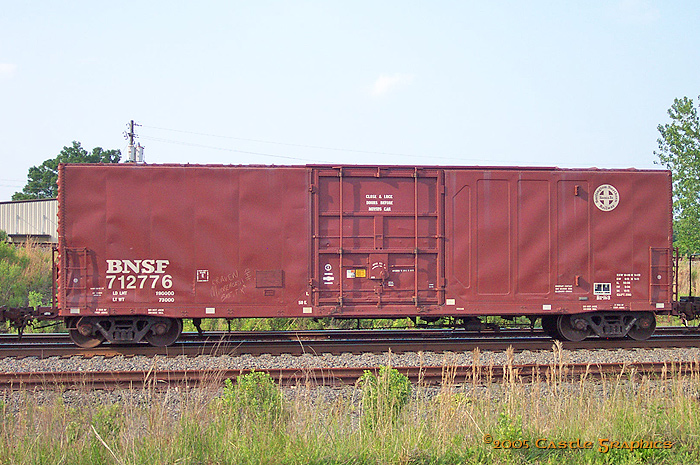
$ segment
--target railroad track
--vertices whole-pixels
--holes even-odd
[[[18,342],[16,335],[0,334],[0,357],[55,357],[80,356],[85,357],[102,356],[106,357],[143,355],[148,356],[177,356],[263,354],[277,355],[282,354],[301,355],[305,354],[382,353],[390,350],[395,353],[426,351],[439,352],[458,352],[471,351],[477,348],[483,351],[502,351],[512,346],[515,351],[551,349],[553,341],[540,330],[505,330],[497,333],[487,332],[480,333],[457,330],[432,329],[420,330],[348,330],[312,331],[213,332],[200,336],[196,333],[187,333],[174,345],[164,348],[157,348],[144,344],[106,345],[91,349],[81,349],[72,344],[66,334],[27,334]],[[697,328],[665,327],[657,329],[656,334],[646,341],[637,341],[630,339],[590,339],[579,342],[562,342],[563,349],[671,348],[700,347],[700,332]]]
[[[647,377],[660,379],[700,373],[700,364],[696,362],[683,362],[679,363],[657,362],[548,365],[476,365],[445,367],[394,367],[415,383],[429,385],[442,383],[461,384],[484,384],[492,382],[546,380],[557,382],[586,379],[595,379],[607,376]],[[191,387],[206,386],[219,387],[224,379],[234,379],[252,370],[161,370],[138,371],[50,372],[0,373],[0,390],[77,389],[118,389],[151,388],[158,389],[180,386]],[[325,385],[329,386],[354,385],[366,370],[377,373],[380,368],[334,367],[330,368],[286,369],[264,369],[256,370],[269,373],[281,386],[306,385]]]

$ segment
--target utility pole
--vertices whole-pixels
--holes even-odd
[[[125,138],[129,141],[127,157],[127,162],[132,162],[144,163],[144,158],[143,153],[144,147],[140,143],[134,144],[135,139],[139,137],[135,132],[135,127],[141,125],[134,123],[134,120],[131,120],[127,125],[127,130],[124,134]]]

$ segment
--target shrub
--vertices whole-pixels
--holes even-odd
[[[273,422],[279,420],[283,414],[283,401],[280,389],[268,373],[253,371],[247,374],[239,376],[235,384],[229,379],[224,380],[224,392],[221,400],[225,410],[229,411],[240,419],[247,419],[255,421],[266,421]]]
[[[411,389],[411,384],[407,376],[399,373],[396,369],[382,366],[377,375],[370,371],[365,371],[357,382],[362,390],[362,417],[366,426],[374,427],[384,424],[393,424],[403,408],[409,401]]]
[[[18,247],[9,243],[0,241],[0,306],[17,307],[37,306],[45,302],[50,302],[52,285],[51,252],[37,247],[31,244],[26,244]]]

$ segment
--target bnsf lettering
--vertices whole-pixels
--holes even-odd
[[[155,260],[147,259],[145,260],[106,260],[107,264],[107,274],[164,274],[165,270],[169,264],[169,260]]]
[[[169,264],[169,260],[165,260],[145,259],[146,260],[106,260],[107,264],[106,277],[107,285],[107,289],[142,289],[147,288],[154,289],[170,289],[172,286],[172,276],[164,273]]]

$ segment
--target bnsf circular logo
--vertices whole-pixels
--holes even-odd
[[[602,211],[610,211],[615,209],[619,203],[619,194],[616,188],[608,184],[601,185],[595,190],[593,198],[596,207]]]

